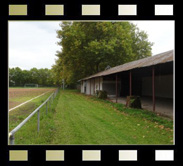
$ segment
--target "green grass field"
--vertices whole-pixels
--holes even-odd
[[[48,93],[38,98],[37,98],[26,104],[21,106],[21,107],[16,108],[16,109],[9,112],[9,131],[11,131],[13,129],[27,117],[40,105],[50,96],[52,92],[48,92]],[[45,110],[46,109],[45,106],[39,111]]]
[[[41,116],[40,131],[41,132],[37,133],[37,117],[36,115],[24,126],[16,133],[15,138],[15,144],[45,144],[78,145],[82,144],[101,145],[114,145],[118,144],[127,145],[131,145],[158,144],[164,144],[173,145],[173,122],[162,118],[151,112],[142,110],[127,109],[121,104],[117,104],[106,101],[100,100],[96,98],[83,95],[75,91],[71,90],[64,90],[59,93],[54,101],[51,109],[46,116],[44,107],[41,111]],[[11,122],[22,114],[20,113],[19,115],[15,115],[13,119],[11,113],[10,115]]]

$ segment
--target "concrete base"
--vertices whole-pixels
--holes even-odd
[[[156,104],[155,105],[155,112],[159,114],[164,116],[169,117],[172,119],[173,119],[173,99],[157,98],[155,100]],[[152,98],[150,97],[141,97],[142,108],[146,110],[153,111],[152,100]],[[119,97],[118,99],[118,103],[126,104],[126,98],[124,97]],[[112,101],[112,102],[116,102],[116,98],[113,97],[108,99]]]

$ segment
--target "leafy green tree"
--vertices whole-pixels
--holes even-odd
[[[27,83],[37,83],[38,85],[39,79],[38,69],[36,68],[32,68],[30,71],[30,82]]]
[[[30,82],[30,77],[31,79],[30,72],[27,70],[23,70],[22,73],[22,80],[23,80],[22,84],[25,85],[25,84]]]
[[[9,68],[9,86],[15,86],[15,69],[13,68]]]
[[[53,70],[55,73],[54,80],[56,84],[61,84],[61,80],[64,79],[68,85],[75,85],[79,79],[90,75],[100,71],[104,70],[108,65],[112,67],[126,63],[135,60],[149,56],[151,56],[151,49],[152,43],[148,41],[148,35],[144,31],[140,31],[137,26],[131,23],[127,22],[62,22],[60,25],[62,29],[57,31],[57,35],[60,40],[57,44],[61,46],[61,51],[58,51],[56,55],[58,58],[54,66],[53,65]]]
[[[15,86],[19,86],[23,84],[23,75],[22,70],[18,67],[14,68],[9,70],[9,84],[12,85],[13,84]]]
[[[46,69],[41,69],[33,68],[29,70],[22,70],[18,67],[14,68],[9,68],[9,86],[24,86],[26,84],[38,84],[42,86],[53,86],[54,84],[54,82],[53,71],[49,69],[45,68]]]

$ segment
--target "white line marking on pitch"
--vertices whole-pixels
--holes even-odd
[[[11,111],[29,102],[47,93],[51,91],[48,91],[44,93],[29,100],[23,103],[21,103],[21,104],[10,109],[8,110]]]

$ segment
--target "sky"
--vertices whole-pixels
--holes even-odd
[[[46,68],[51,69],[52,65],[54,65],[56,57],[55,55],[57,50],[58,52],[62,48],[56,44],[59,40],[55,31],[60,29],[59,25],[62,21],[10,21],[9,24],[9,68],[15,67],[19,67],[24,70],[28,70],[34,67],[38,68],[38,69],[42,68]],[[130,21],[138,26],[140,30],[145,31],[148,35],[149,41],[155,43],[152,47],[152,55],[167,51],[174,49],[174,21]]]

